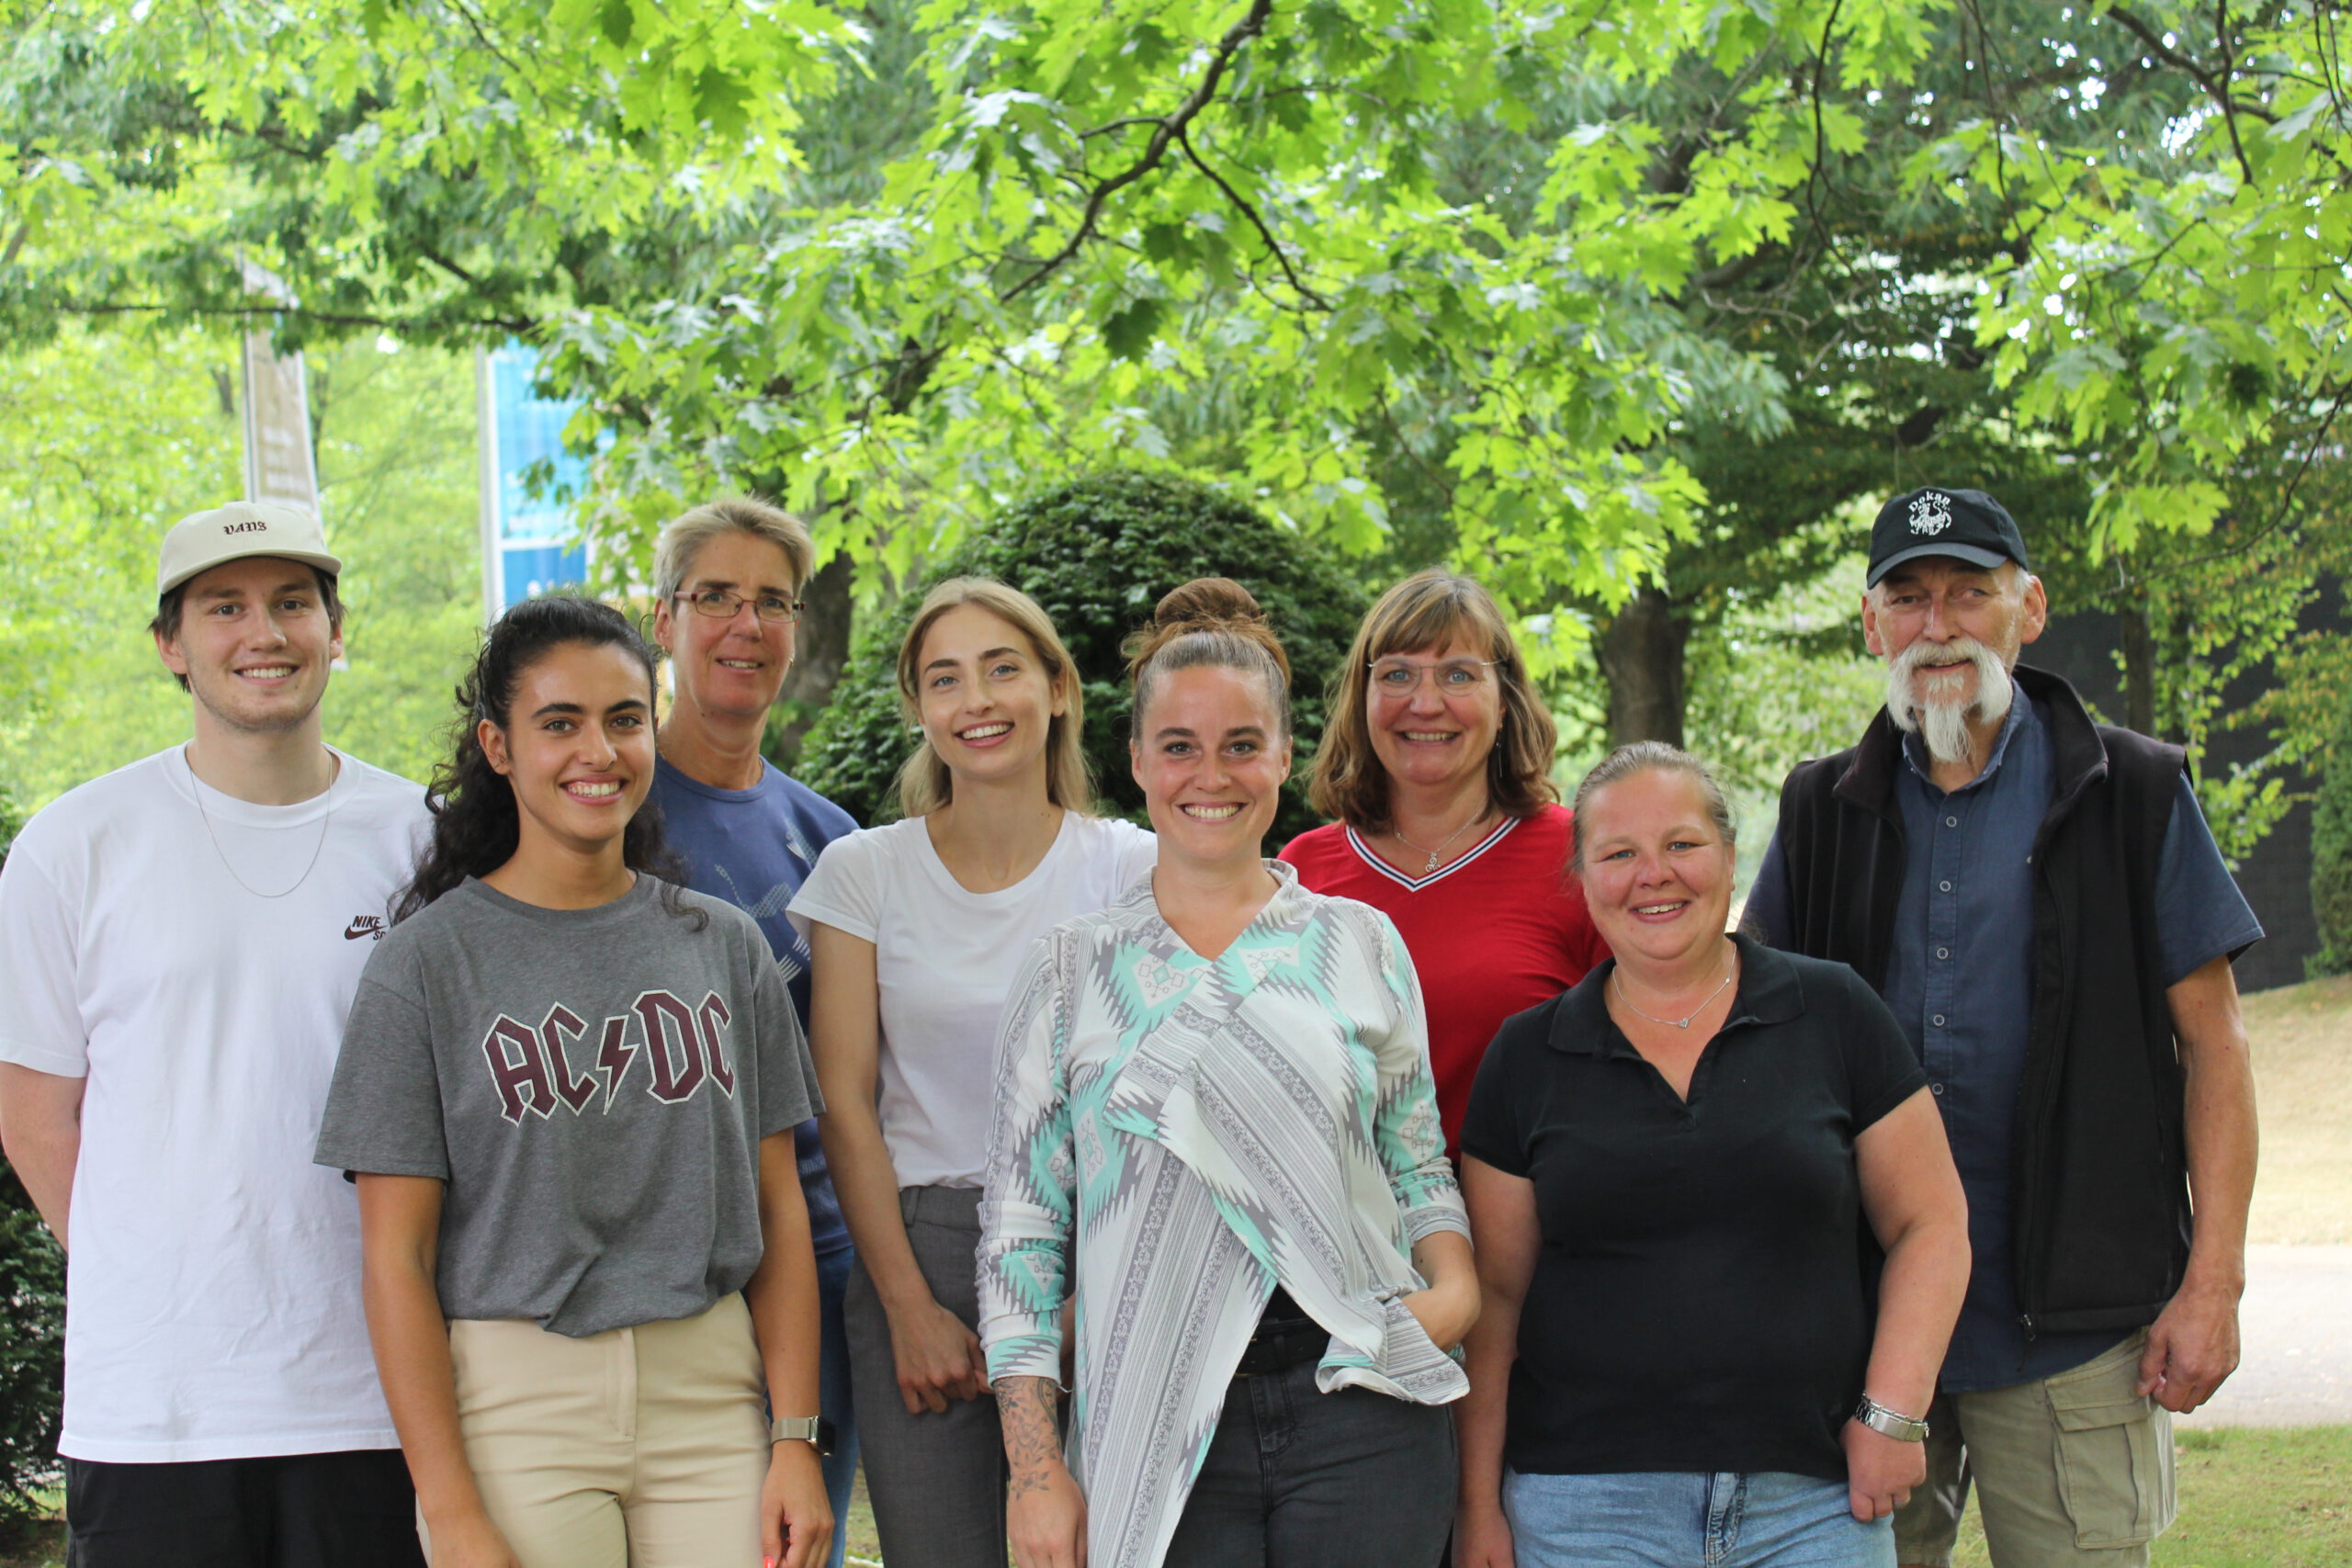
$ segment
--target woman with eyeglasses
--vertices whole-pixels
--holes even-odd
[[[976,1258],[989,1137],[998,1117],[993,1070],[999,1018],[1024,954],[1036,938],[1061,922],[1110,906],[1154,864],[1156,839],[1127,822],[1094,817],[1083,750],[1080,676],[1046,612],[1027,595],[993,579],[955,578],[927,595],[900,643],[897,668],[902,709],[922,738],[900,774],[901,819],[830,843],[789,911],[810,932],[815,978],[812,1046],[828,1103],[822,1140],[856,1251],[844,1309],[864,1464],[883,1555],[893,1568],[1003,1568],[1007,1458],[978,1337]]]
[[[794,660],[803,588],[814,565],[814,546],[801,520],[764,502],[738,495],[695,506],[667,524],[656,542],[654,636],[670,658],[672,693],[661,728],[650,801],[662,812],[669,841],[685,863],[689,887],[742,908],[757,921],[775,957],[805,1032],[810,1002],[810,951],[785,908],[828,843],[858,827],[847,812],[766,761],[760,750],[766,722]],[[821,1327],[820,1430],[808,1434],[819,1446],[828,1497],[836,1517],[846,1517],[859,1460],[842,1306],[854,1252],[813,1118],[794,1128],[794,1149],[818,1267]],[[830,1568],[842,1562],[846,1532],[834,1533]]]
[[[1503,1020],[1569,988],[1610,953],[1589,915],[1582,891],[1567,874],[1571,820],[1550,778],[1556,733],[1498,607],[1477,581],[1440,569],[1410,576],[1383,595],[1365,616],[1337,682],[1329,725],[1310,770],[1310,799],[1335,822],[1294,838],[1278,857],[1297,868],[1302,887],[1371,904],[1396,925],[1422,982],[1437,1097],[1449,1150],[1453,1149],[1478,1062]]]

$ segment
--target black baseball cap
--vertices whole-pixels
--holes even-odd
[[[2030,570],[2026,549],[2017,523],[1995,499],[1981,491],[1926,487],[1893,498],[1880,510],[1872,528],[1865,588],[1873,587],[1897,564],[1920,557],[1940,554],[1989,569],[2010,560]]]

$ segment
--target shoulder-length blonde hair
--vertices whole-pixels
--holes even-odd
[[[1063,711],[1050,719],[1046,748],[1047,798],[1063,808],[1091,815],[1093,807],[1092,782],[1082,747],[1082,691],[1071,656],[1044,609],[1026,593],[990,577],[965,576],[944,581],[925,597],[902,639],[896,663],[901,713],[920,729],[919,668],[923,640],[933,624],[949,611],[967,604],[983,609],[1012,625],[1026,639],[1063,705]],[[898,774],[901,817],[910,818],[924,815],[952,801],[954,776],[924,735]]]
[[[1491,660],[1501,694],[1501,730],[1486,763],[1490,801],[1497,809],[1513,818],[1528,818],[1559,798],[1551,776],[1557,735],[1548,710],[1532,683],[1509,625],[1489,592],[1474,579],[1441,569],[1430,569],[1410,576],[1384,593],[1365,615],[1331,691],[1329,721],[1309,770],[1308,795],[1317,811],[1364,831],[1385,830],[1390,825],[1389,779],[1373,748],[1366,711],[1371,663],[1387,655],[1439,649],[1459,640]]]

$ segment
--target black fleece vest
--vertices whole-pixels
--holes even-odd
[[[2020,665],[2014,673],[2020,689],[2040,704],[2051,734],[2055,790],[2033,847],[2032,1020],[2017,1114],[2012,1226],[2018,1314],[2027,1333],[2133,1328],[2154,1320],[2179,1286],[2189,1249],[2183,1083],[2167,1002],[2155,919],[2154,878],[2184,756],[2181,749],[2091,720],[2073,688],[2058,676]],[[1907,851],[1894,792],[1902,739],[1882,709],[1856,748],[1796,768],[1783,785],[1778,834],[1788,874],[1791,929],[1797,952],[1848,963],[1883,992]]]

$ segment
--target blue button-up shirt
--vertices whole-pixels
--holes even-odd
[[[2112,1330],[2027,1337],[2018,1320],[2012,1265],[2011,1190],[2017,1104],[2031,1024],[2034,906],[2030,853],[2056,790],[2051,737],[2037,705],[2019,690],[1983,770],[1968,784],[1949,793],[1937,786],[1918,736],[1905,736],[1906,768],[1897,773],[1893,791],[1906,844],[1906,865],[1882,994],[1926,1066],[1967,1198],[1974,1268],[1939,1382],[1948,1392],[1969,1392],[2046,1378],[2091,1359],[2124,1337]],[[2156,918],[2166,985],[2260,937],[2261,931],[2219,856],[2184,775],[2160,855]],[[1787,883],[1777,834],[1759,869],[1747,911],[1773,945],[1788,945]]]

